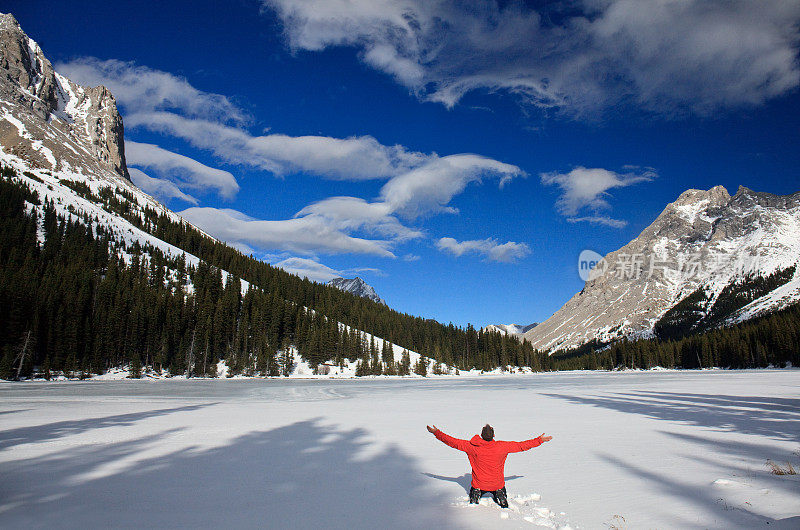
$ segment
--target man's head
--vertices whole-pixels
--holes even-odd
[[[482,429],[481,434],[481,438],[485,440],[486,441],[492,441],[494,438],[494,431],[492,427],[488,424],[486,424]]]

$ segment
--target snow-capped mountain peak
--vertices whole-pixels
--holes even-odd
[[[492,324],[488,325],[483,328],[484,331],[500,332],[500,333],[520,336],[537,326],[537,323],[525,325],[513,324]]]
[[[703,303],[694,314],[698,322],[711,315],[719,296],[730,296],[737,286],[754,279],[778,275],[782,284],[769,293],[760,292],[746,304],[723,316],[718,310],[713,321],[718,325],[739,321],[781,308],[800,300],[800,238],[800,192],[785,196],[753,191],[741,186],[732,198],[721,185],[707,190],[687,190],[672,203],[635,239],[620,249],[605,256],[581,290],[550,318],[524,334],[535,348],[549,350],[576,347],[593,340],[603,343],[624,337],[651,337],[656,327],[668,311],[692,295]],[[772,285],[779,279],[774,278],[765,283]]]
[[[382,304],[386,304],[379,296],[373,287],[368,284],[362,279],[357,276],[354,278],[336,278],[328,282],[328,284],[342,290],[373,301]]]

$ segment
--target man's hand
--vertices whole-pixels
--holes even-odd
[[[543,442],[541,443],[548,442],[554,437],[550,436],[546,436],[545,433],[542,433],[539,437],[539,439]]]
[[[439,432],[439,430],[435,425],[433,426],[427,426],[428,433],[429,432],[435,435],[438,430]]]

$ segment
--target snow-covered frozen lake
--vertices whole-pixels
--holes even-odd
[[[0,526],[8,528],[188,527],[507,528],[563,527],[582,528],[800,528],[800,482],[797,476],[770,475],[764,463],[768,460],[800,466],[800,369],[733,372],[564,373],[414,380],[205,380],[0,383]],[[481,506],[466,505],[470,469],[465,455],[443,445],[425,430],[426,422],[462,439],[470,437],[489,421],[500,439],[528,439],[546,431],[555,440],[528,452],[510,455],[505,468],[512,510],[501,511],[485,497]]]

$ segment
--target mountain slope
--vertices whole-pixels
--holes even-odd
[[[721,185],[708,190],[688,190],[672,203],[635,239],[620,249],[607,255],[590,276],[584,287],[551,317],[524,335],[536,348],[550,350],[574,348],[590,341],[605,343],[624,337],[650,337],[664,314],[692,295],[698,303],[693,318],[702,319],[713,309],[720,296],[726,297],[745,287],[747,282],[777,274],[783,281],[747,304],[715,317],[718,325],[741,321],[784,307],[800,299],[800,278],[796,265],[800,259],[800,193],[784,196],[755,192],[742,186],[732,198]]]
[[[189,225],[182,218],[136,187],[130,180],[125,160],[123,123],[113,96],[105,87],[82,87],[54,71],[38,44],[24,33],[12,15],[0,13],[0,160],[23,176],[43,200],[52,202],[57,214],[69,218],[86,217],[95,228],[102,227],[116,236],[122,245],[151,245],[174,257],[186,259],[188,264],[197,265],[198,258],[157,238],[108,207],[110,202],[124,205],[125,211],[138,213],[137,218],[146,218],[145,210],[151,210],[156,216],[163,215],[174,222]]]

